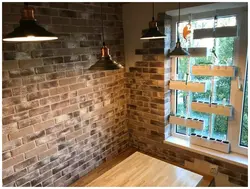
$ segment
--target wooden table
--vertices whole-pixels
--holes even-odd
[[[158,186],[165,187],[171,186],[182,187],[193,187],[198,185],[201,180],[202,180],[203,176],[184,169],[165,162],[149,156],[139,152],[136,152],[103,174],[99,177],[86,185],[92,187],[100,187],[98,186],[107,187],[140,187],[138,186],[145,187],[154,187]]]

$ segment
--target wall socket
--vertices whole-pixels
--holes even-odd
[[[217,175],[218,171],[218,166],[213,164],[210,164],[210,173],[213,175]]]

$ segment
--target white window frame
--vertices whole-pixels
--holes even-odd
[[[180,21],[188,21],[187,19],[190,13],[192,13],[192,19],[213,18],[216,11],[217,17],[224,16],[235,15],[238,31],[238,37],[235,41],[234,61],[234,65],[238,67],[239,70],[238,75],[240,78],[245,79],[245,70],[247,58],[247,38],[246,40],[247,32],[247,3],[216,3],[197,7],[181,9]],[[240,153],[238,154],[247,155],[248,153],[248,148],[246,147],[240,146],[241,121],[242,107],[244,95],[243,97],[243,91],[238,89],[238,82],[237,78],[231,80],[230,103],[234,108],[234,114],[233,119],[229,119],[228,124],[228,133],[227,137],[231,144],[231,152]],[[176,25],[178,18],[178,9],[173,11],[167,11],[166,14],[172,16],[171,37],[172,43],[170,44],[175,44],[176,38]],[[171,135],[175,137],[182,138],[188,140],[189,136],[181,134],[176,133],[176,125],[172,125]],[[171,96],[171,112],[176,112],[176,94],[173,89]],[[174,80],[176,73],[176,60],[174,57],[171,61],[172,72],[170,78]]]

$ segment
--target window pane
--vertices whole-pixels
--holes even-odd
[[[243,111],[242,115],[241,132],[241,136],[240,145],[242,146],[246,146],[247,148],[248,144],[248,76],[246,72],[245,90],[244,95]]]
[[[185,126],[181,126],[177,125],[176,130],[177,133],[186,135],[186,127]]]
[[[177,102],[176,106],[177,104],[177,109],[176,114],[179,115],[184,116],[186,114],[187,102],[186,104],[187,96],[187,92],[183,91],[176,91],[177,93]],[[182,126],[177,126],[176,128],[176,132],[182,134],[186,134],[186,127]]]
[[[219,115],[214,115],[213,129],[212,136],[212,137],[217,139],[226,140],[227,138],[228,122],[228,117]]]
[[[192,117],[195,118],[199,119],[204,120],[204,126],[203,130],[201,130],[191,129],[191,133],[194,133],[199,134],[204,136],[208,136],[209,132],[210,118],[210,114],[200,112],[194,111],[192,111],[191,114]]]

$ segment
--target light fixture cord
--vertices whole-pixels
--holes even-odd
[[[153,11],[153,15],[152,19],[154,22],[154,1],[153,3],[153,7],[152,5]]]
[[[177,35],[177,42],[181,41],[180,40],[179,34],[179,30],[180,16],[180,1],[179,4],[179,16],[178,20],[177,33],[178,37]]]
[[[105,46],[104,37],[104,26],[103,21],[102,8],[102,2],[101,5],[101,13],[102,27],[102,34],[103,46]]]

